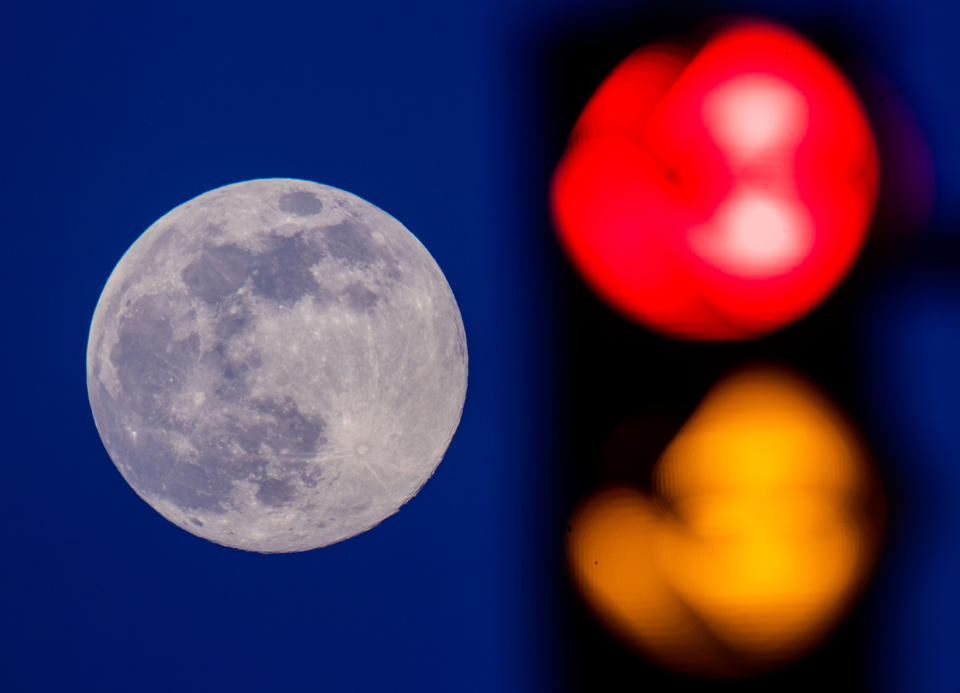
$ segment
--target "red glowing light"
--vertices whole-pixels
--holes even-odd
[[[768,23],[740,23],[717,34],[693,56],[671,46],[656,46],[635,51],[602,84],[583,111],[553,181],[552,202],[559,235],[574,263],[593,289],[626,315],[674,336],[704,339],[740,339],[766,333],[799,318],[819,303],[845,275],[861,248],[876,198],[878,168],[875,140],[854,91],[834,65],[810,43],[793,33]]]

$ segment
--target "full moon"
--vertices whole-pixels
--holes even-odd
[[[467,387],[467,348],[460,312],[446,278],[424,246],[397,220],[359,197],[330,186],[294,179],[261,179],[232,184],[206,193],[168,212],[145,231],[125,253],[110,276],[94,311],[87,349],[87,388],[95,423],[111,460],[138,495],[167,519],[191,533],[223,545],[259,552],[296,552],[329,545],[374,527],[414,496],[438,466],[459,423]]]

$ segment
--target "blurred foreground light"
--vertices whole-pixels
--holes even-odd
[[[779,369],[744,370],[717,385],[666,449],[654,470],[654,497],[626,487],[611,488],[592,496],[575,511],[567,543],[572,578],[587,602],[614,631],[666,668],[707,676],[744,676],[761,672],[796,658],[823,638],[858,593],[871,567],[879,539],[883,502],[863,446],[841,413],[808,383]]]
[[[762,22],[739,22],[714,35],[699,52],[689,53],[675,46],[656,45],[638,50],[617,67],[600,86],[581,115],[553,179],[552,208],[560,239],[582,277],[603,299],[628,316],[669,335],[695,339],[743,339],[763,334],[797,319],[817,305],[846,274],[860,250],[874,207],[879,176],[877,151],[871,129],[855,93],[838,69],[812,44],[782,27]]]

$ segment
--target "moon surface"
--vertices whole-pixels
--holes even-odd
[[[302,180],[264,179],[231,184],[204,194],[170,211],[147,229],[120,260],[104,288],[93,317],[87,351],[87,388],[96,426],[113,462],[137,494],[170,521],[194,534],[223,545],[260,552],[303,551],[337,542],[373,527],[414,496],[436,469],[459,423],[467,387],[467,347],[460,313],[449,285],[431,255],[402,224],[372,204],[336,188]]]

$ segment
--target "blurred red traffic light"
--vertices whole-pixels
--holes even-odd
[[[644,48],[627,58],[601,85],[583,111],[553,181],[552,204],[559,235],[571,259],[592,289],[619,311],[663,333],[691,339],[743,339],[763,334],[799,318],[823,300],[848,271],[861,247],[874,207],[878,178],[877,152],[872,132],[855,93],[838,69],[814,46],[791,31],[766,23],[740,22],[716,34],[695,55],[665,44]]]

